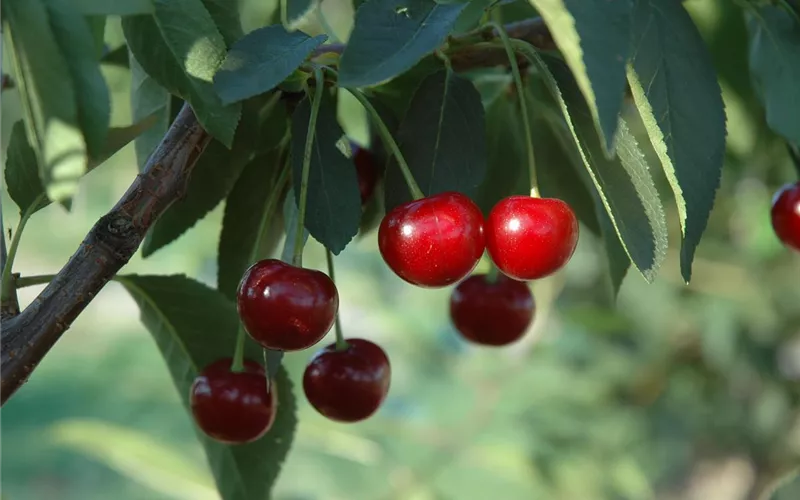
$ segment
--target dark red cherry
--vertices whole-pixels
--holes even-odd
[[[562,200],[550,198],[534,198],[526,196],[516,195],[501,200],[492,209],[486,222],[486,246],[492,260],[503,273],[516,280],[532,280],[546,277],[563,267],[571,258],[576,248],[579,235],[578,221],[571,207]]]
[[[527,330],[532,321],[534,313],[534,300],[527,283],[513,280],[501,274],[491,283],[484,274],[475,274],[462,282],[452,292],[450,302],[450,313],[453,324],[465,339],[478,344],[490,346],[505,346],[518,340]]]
[[[353,161],[356,167],[362,206],[366,203],[373,194],[378,178],[378,169],[376,164],[376,160],[372,152],[352,142],[350,144],[353,155]]]
[[[312,358],[305,370],[303,380],[303,388],[309,402],[319,413],[332,420],[343,422],[355,422],[366,419],[376,412],[386,397],[390,387],[391,369],[388,357],[378,345],[363,339],[347,339],[347,349],[338,351],[335,344],[327,346]]]
[[[388,266],[404,280],[418,286],[431,288],[447,286],[463,279],[475,268],[485,249],[483,229],[484,218],[480,210],[472,200],[463,194],[455,192],[445,192],[400,205],[391,210],[381,222],[378,237],[379,250]]]
[[[190,390],[190,406],[195,422],[202,431],[215,440],[229,444],[242,444],[252,442],[263,436],[270,428],[274,422],[277,408],[277,392],[274,384],[269,384],[269,391],[265,373],[261,365],[245,359],[243,372],[231,372],[231,358],[217,360],[205,368],[195,379]]]
[[[795,250],[800,251],[800,182],[785,185],[777,191],[773,198],[773,202],[771,210],[771,217],[773,229],[780,240],[787,246]]]
[[[253,264],[244,274],[237,293],[237,304],[239,315],[246,330],[252,338],[266,348],[275,350],[294,351],[308,348],[319,342],[332,327],[338,310],[339,302],[338,292],[332,280],[323,272],[294,266],[275,259],[266,259]]]

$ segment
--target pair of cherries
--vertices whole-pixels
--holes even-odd
[[[567,263],[575,251],[579,233],[577,218],[568,204],[559,199],[513,196],[503,199],[494,206],[486,220],[476,204],[462,193],[445,192],[400,205],[386,215],[379,229],[379,249],[388,266],[400,277],[411,284],[428,288],[444,287],[459,282],[451,295],[450,312],[452,323],[466,339],[481,345],[502,346],[518,340],[525,332],[533,319],[534,299],[525,281],[540,279],[553,274]],[[466,278],[473,271],[486,249],[500,273],[493,277],[481,274]]]

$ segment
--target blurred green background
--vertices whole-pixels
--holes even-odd
[[[450,324],[447,308],[450,290],[421,290],[403,283],[380,261],[374,231],[351,244],[336,261],[344,334],[378,341],[392,358],[393,378],[389,398],[377,415],[362,424],[333,424],[314,412],[299,393],[299,426],[294,445],[275,490],[275,499],[512,499],[597,500],[636,499],[745,500],[800,464],[800,390],[800,256],[783,249],[770,229],[769,210],[772,192],[795,175],[783,144],[767,131],[748,79],[744,24],[739,10],[726,0],[689,0],[686,4],[712,48],[723,86],[728,122],[729,149],[722,187],[688,287],[681,282],[677,261],[678,224],[670,201],[671,251],[656,283],[649,285],[633,271],[625,280],[615,309],[608,306],[602,248],[588,231],[583,231],[578,251],[564,272],[533,285],[538,308],[536,321],[524,340],[506,349],[477,349],[461,341]],[[201,500],[218,498],[194,432],[156,347],[138,319],[138,309],[122,287],[113,282],[102,291],[2,411],[2,499],[170,499]],[[57,273],[95,221],[121,196],[137,172],[132,146],[125,149],[84,179],[70,214],[54,204],[33,217],[22,240],[16,270],[26,275]],[[214,286],[220,207],[168,248],[145,260],[137,255],[123,271],[153,274],[185,273]],[[114,99],[113,126],[130,124],[128,72],[104,68]],[[326,0],[323,11],[339,38],[346,38],[352,21],[351,3]],[[359,141],[367,140],[363,114],[350,100],[342,100],[340,114],[347,131]],[[20,118],[18,94],[13,89],[2,94],[3,153],[14,121]],[[249,30],[274,14],[274,3],[246,1],[244,19]],[[284,361],[297,382],[310,353],[289,354]],[[310,242],[305,264],[324,269],[324,255],[318,243]],[[18,220],[13,203],[3,190],[4,227],[14,228]],[[783,500],[800,498],[800,481],[789,481],[774,497]],[[107,38],[114,43],[120,41],[119,22],[110,19]],[[41,286],[20,291],[22,305],[31,302]],[[303,27],[319,33],[315,15]],[[530,14],[508,8],[506,19]],[[666,200],[670,191],[661,178]]]

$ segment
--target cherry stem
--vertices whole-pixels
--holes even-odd
[[[240,323],[238,330],[233,358],[230,370],[235,373],[242,372],[244,369],[244,356],[245,338],[246,334],[242,325]]]
[[[530,193],[531,197],[539,197],[538,179],[536,171],[535,156],[532,141],[532,131],[528,113],[528,108],[526,102],[526,94],[514,49],[511,41],[503,26],[495,21],[487,24],[492,27],[497,31],[498,35],[501,40],[509,61],[513,78],[515,83],[522,119],[524,133],[526,137],[526,145],[530,182],[531,188]]]
[[[341,325],[338,311],[335,317],[334,327],[336,342],[336,351],[342,351],[348,349],[348,344],[343,336]],[[334,283],[336,282],[334,268],[332,252],[326,248],[326,257],[329,276]]]
[[[314,74],[316,85],[313,100],[311,104],[311,110],[304,150],[299,198],[298,209],[298,215],[295,239],[295,244],[292,262],[294,266],[301,267],[304,241],[306,205],[307,203],[309,174],[317,121],[324,89],[324,78],[321,69],[318,67],[314,69]]]
[[[488,271],[485,279],[487,283],[493,284],[497,283],[498,279],[499,279],[500,275],[499,269],[497,267],[494,263],[490,261],[490,267]]]
[[[425,197],[414,178],[412,173],[397,144],[377,111],[364,94],[357,89],[346,89],[358,100],[369,114],[377,127],[385,146],[389,149],[395,158],[402,173],[413,199],[418,200]]]

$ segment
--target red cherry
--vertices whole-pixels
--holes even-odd
[[[294,351],[308,348],[319,342],[332,327],[339,307],[339,298],[335,283],[325,274],[315,270],[296,267],[275,259],[266,259],[253,264],[245,273],[240,283],[237,295],[238,312],[246,330],[252,338],[266,348],[275,350]]]
[[[464,278],[475,268],[485,249],[483,229],[484,218],[478,206],[464,194],[453,192],[446,192],[397,206],[384,217],[379,228],[378,241],[380,252],[387,265],[400,277],[411,284],[430,288],[447,286]]]
[[[786,184],[777,191],[773,198],[773,202],[771,210],[771,217],[773,229],[780,240],[787,246],[796,250],[800,251],[800,182],[793,184]]]
[[[274,423],[277,407],[277,393],[275,385],[271,383],[268,391],[266,375],[260,364],[245,359],[243,372],[231,372],[232,359],[219,359],[205,368],[195,379],[190,390],[190,406],[195,422],[202,431],[215,440],[229,444],[242,444],[252,442],[263,436]]]
[[[546,277],[563,267],[570,259],[576,249],[579,233],[578,221],[570,206],[562,200],[550,198],[534,198],[526,196],[517,195],[504,198],[494,206],[489,215],[486,227],[486,243],[489,254],[493,261],[502,272],[512,278],[519,280],[532,280]]]
[[[459,284],[453,291],[450,301],[450,313],[453,324],[465,339],[478,344],[490,346],[504,346],[517,341],[527,330],[533,318],[534,312],[534,301],[531,291],[525,283],[513,280],[499,273],[495,282],[489,282],[485,274],[475,274]]]
[[[376,161],[373,155],[370,151],[352,142],[350,144],[353,155],[353,161],[356,167],[362,206],[366,203],[373,194],[378,178],[378,170],[376,166]]]
[[[363,339],[349,339],[347,348],[339,351],[334,343],[326,347],[312,358],[305,370],[303,380],[303,388],[309,403],[321,414],[332,420],[343,422],[356,422],[368,418],[377,411],[387,395],[390,387],[391,369],[388,357],[378,345]]]

